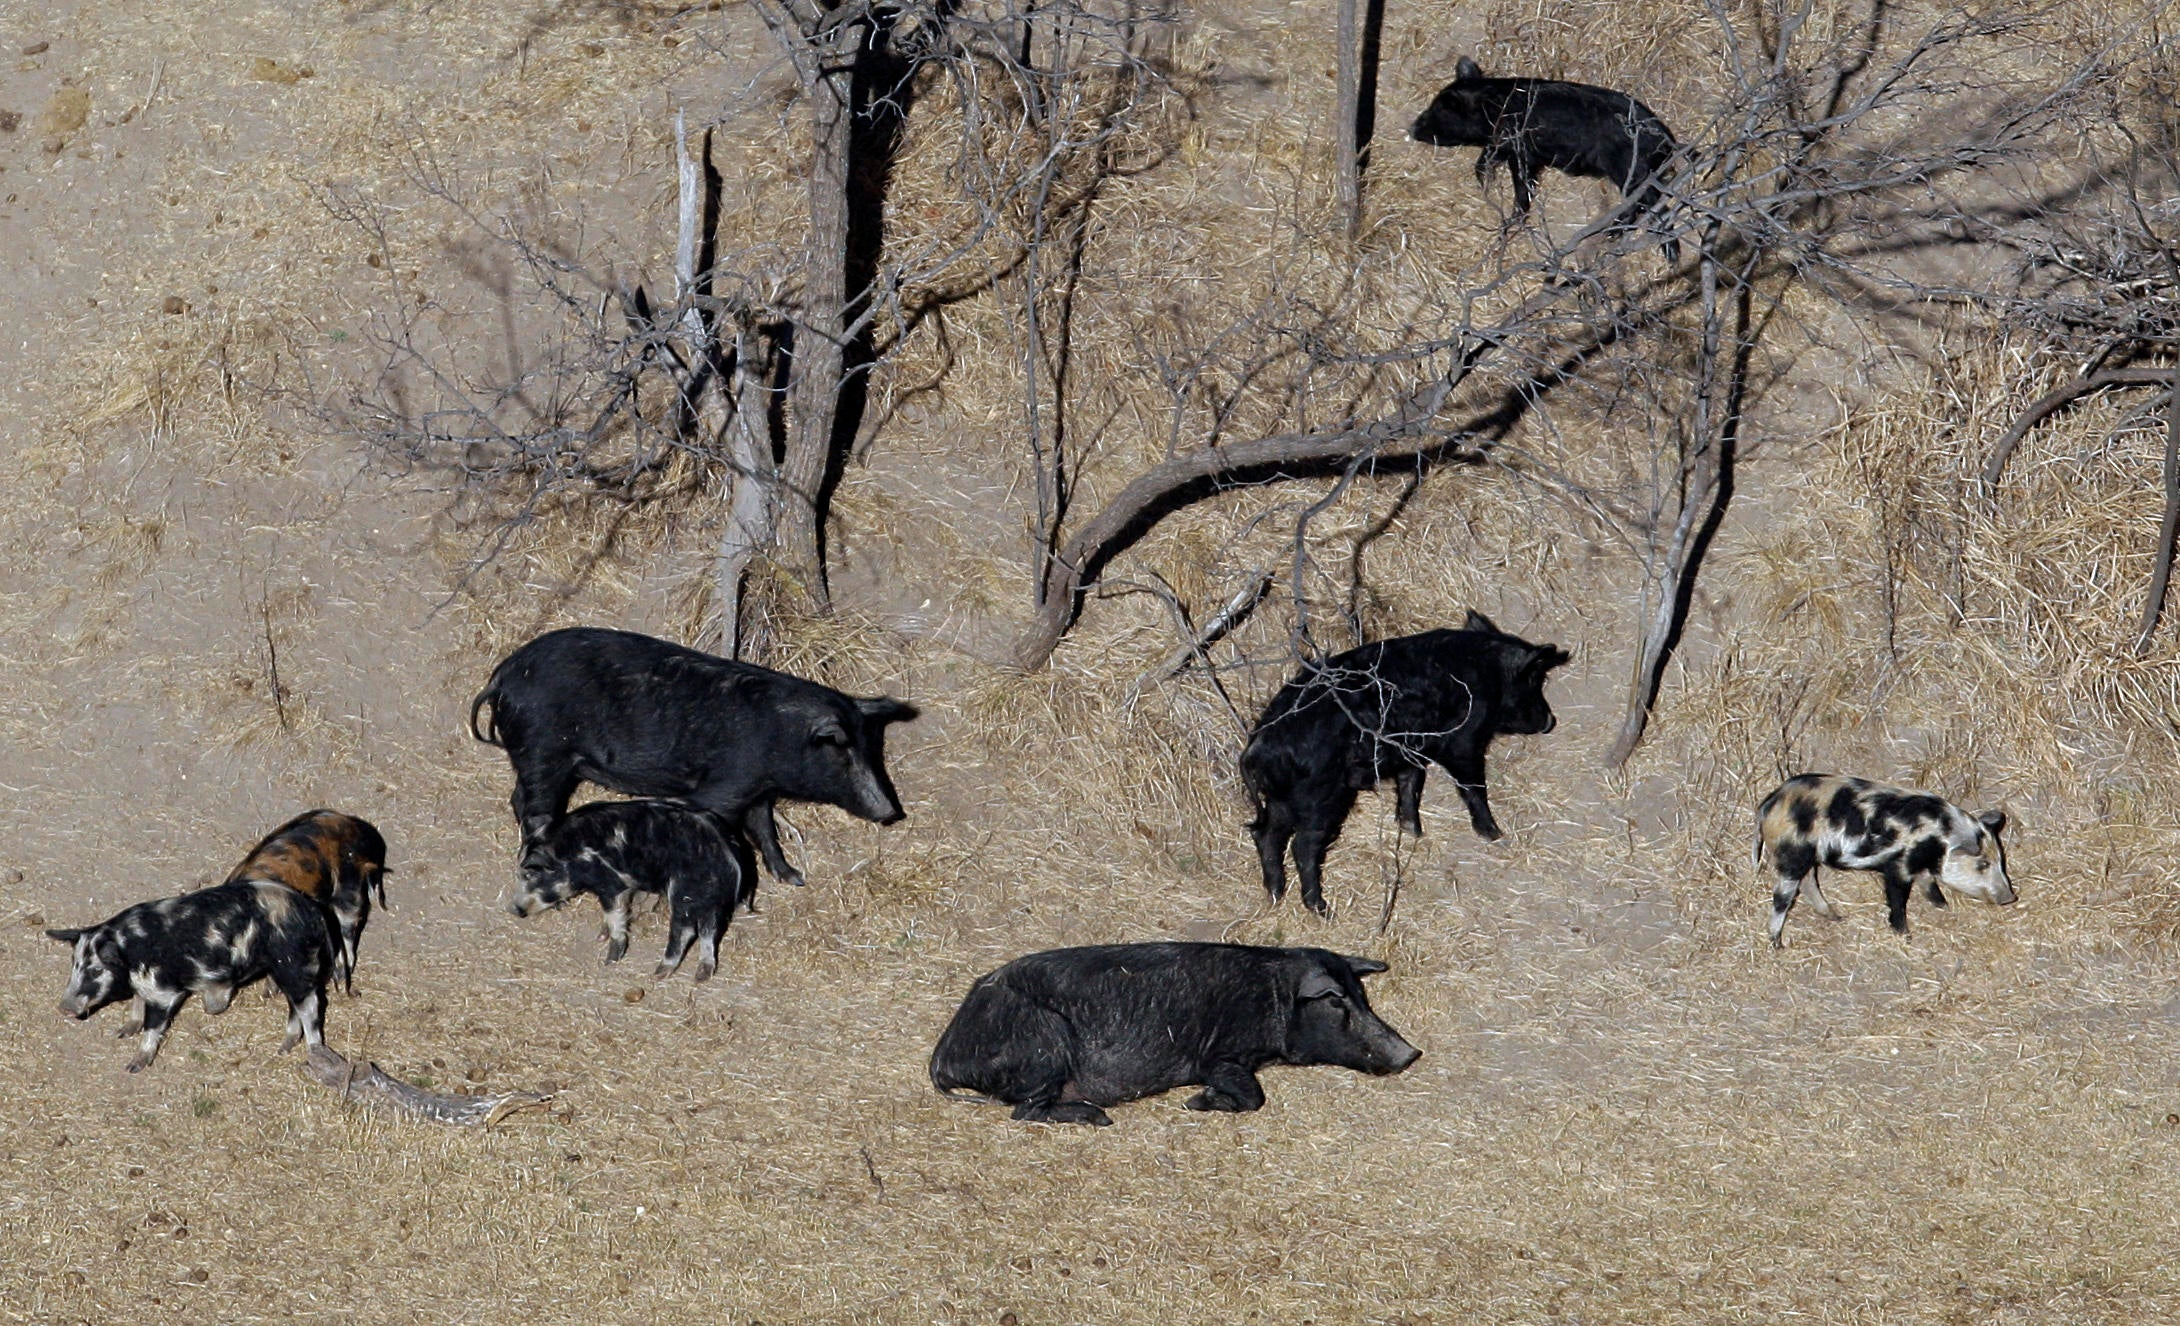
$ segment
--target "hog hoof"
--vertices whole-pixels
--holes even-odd
[[[625,955],[629,944],[625,940],[615,941],[609,940],[605,960],[610,963],[621,961]]]
[[[1228,1112],[1247,1112],[1249,1107],[1233,1096],[1206,1087],[1201,1092],[1185,1101],[1184,1107],[1193,1111]]]
[[[131,1059],[125,1067],[125,1071],[131,1074],[137,1073],[150,1066],[153,1061],[152,1057],[139,1053]]]
[[[698,964],[692,977],[695,983],[700,984],[708,981],[715,973],[717,964],[708,962]]]

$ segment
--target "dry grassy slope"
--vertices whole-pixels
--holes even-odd
[[[1543,498],[1489,478],[1441,477],[1371,562],[1384,625],[1423,625],[1474,602],[1581,654],[1555,684],[1561,731],[1508,745],[1494,769],[1508,842],[1481,845],[1437,781],[1390,933],[1374,933],[1389,807],[1367,800],[1333,860],[1334,923],[1260,907],[1227,763],[1234,731],[1201,685],[1129,687],[1172,643],[1147,599],[1100,602],[1048,674],[1010,678],[941,643],[949,619],[970,643],[1022,598],[1018,551],[969,537],[1002,489],[1004,371],[969,360],[944,399],[919,401],[844,487],[847,620],[784,642],[793,666],[925,704],[892,756],[912,817],[891,831],[805,811],[807,892],[768,889],[706,988],[640,976],[652,925],[627,969],[600,970],[586,913],[519,922],[495,910],[511,850],[504,765],[457,732],[463,701],[498,652],[545,624],[582,619],[683,630],[702,530],[638,530],[579,578],[597,527],[549,521],[469,596],[448,594],[476,537],[428,483],[366,473],[349,446],[222,393],[206,352],[337,373],[381,294],[358,239],[311,204],[309,186],[341,180],[402,202],[404,146],[426,140],[494,202],[522,188],[576,210],[600,248],[659,254],[666,107],[719,81],[648,13],[100,6],[0,9],[1,51],[53,42],[0,73],[0,108],[36,114],[64,78],[91,91],[90,121],[49,159],[27,127],[0,141],[0,245],[28,256],[11,268],[0,699],[0,1314],[24,1320],[640,1320],[707,1307],[739,1320],[1731,1320],[2127,1322],[2170,1318],[2180,1108],[2170,951],[2173,749],[2157,727],[2172,660],[2120,670],[2098,654],[2138,579],[2149,495],[2093,450],[2094,412],[2024,453],[2018,498],[1955,529],[1948,485],[2008,403],[1993,362],[1966,354],[1944,391],[1877,402],[1842,431],[1768,445],[1759,490],[1793,495],[1728,528],[1694,646],[1670,679],[1657,737],[1624,779],[1595,774],[1626,663],[1627,565]],[[1170,935],[1318,942],[1388,957],[1377,1003],[1427,1054],[1400,1079],[1274,1072],[1262,1114],[1208,1119],[1153,1100],[1102,1132],[1023,1128],[928,1093],[921,1058],[968,979],[1009,955],[1056,943]],[[476,1137],[390,1124],[340,1105],[271,1055],[280,1015],[253,995],[221,1019],[186,1012],[156,1071],[129,1078],[107,1029],[53,1018],[62,956],[36,930],[215,877],[268,824],[321,801],[370,815],[395,844],[394,910],[373,923],[355,997],[332,1007],[335,1044],[439,1083],[560,1087],[560,1108]],[[2014,805],[2019,909],[1918,910],[1911,944],[1885,935],[1871,881],[1842,881],[1843,927],[1798,916],[1785,956],[1761,948],[1762,891],[1746,870],[1746,808],[1785,765],[1895,772]],[[1104,240],[1171,263],[1176,232],[1214,259],[1222,234],[1268,244],[1324,106],[1314,10],[1224,6],[1197,30],[1225,69],[1178,177],[1121,196]],[[1591,69],[1563,48],[1588,9],[1441,27],[1394,17],[1387,106],[1411,102],[1470,43],[1641,87],[1657,52],[1633,40]],[[1424,281],[1493,216],[1454,163],[1390,143],[1382,158],[1386,281]],[[442,216],[419,207],[399,239],[457,335],[492,353],[500,314]],[[1257,550],[1226,542],[1247,506],[1212,504],[1141,551],[1201,602]],[[1897,662],[1883,634],[1879,510],[1919,533],[1898,594]],[[1858,477],[1880,457],[1913,457],[1909,501],[1884,508]],[[775,144],[730,169],[756,196],[787,183]],[[1966,625],[1941,610],[1955,560],[1973,576]],[[288,688],[286,727],[266,691],[268,623]],[[1555,188],[1551,215],[1577,217],[1589,195]],[[158,77],[153,113],[114,124]],[[253,78],[260,56],[309,79]]]

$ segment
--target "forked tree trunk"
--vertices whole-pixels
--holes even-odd
[[[830,611],[830,599],[824,563],[823,512],[848,365],[847,356],[854,292],[850,288],[851,182],[855,141],[854,67],[871,30],[868,20],[859,14],[825,30],[821,20],[806,22],[803,30],[822,33],[811,39],[816,66],[806,85],[812,135],[809,181],[810,229],[803,276],[802,308],[794,330],[789,379],[790,426],[780,475],[779,560],[816,612]]]

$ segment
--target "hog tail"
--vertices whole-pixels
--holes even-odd
[[[1757,806],[1755,817],[1752,868],[1760,870],[1763,865],[1766,845],[1764,829],[1764,824],[1770,813],[1779,800],[1780,790],[1775,790]]]
[[[471,735],[479,742],[497,747],[502,745],[497,733],[497,703],[496,690],[497,676],[473,698],[469,713],[468,727]],[[489,702],[493,710],[489,734],[479,726],[479,713]]]

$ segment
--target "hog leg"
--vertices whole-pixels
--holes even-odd
[[[1443,765],[1454,779],[1459,793],[1471,816],[1472,827],[1477,834],[1488,841],[1496,841],[1503,837],[1488,804],[1485,782],[1485,762],[1481,751],[1451,756]]]
[[[1200,1111],[1249,1112],[1260,1109],[1266,1099],[1255,1073],[1244,1065],[1233,1063],[1216,1063],[1207,1070],[1203,1090],[1183,1103],[1187,1109]]]
[[[317,962],[291,959],[276,963],[271,973],[272,981],[286,998],[290,1009],[286,1032],[277,1052],[285,1054],[301,1040],[313,1049],[323,1044],[324,994],[328,972]]]
[[[564,816],[567,804],[580,780],[571,753],[556,748],[545,751],[525,751],[518,757],[510,753],[517,784],[510,803],[522,835],[522,863],[526,869],[546,865],[543,840],[547,832]]]
[[[796,887],[804,887],[807,882],[799,871],[785,859],[779,840],[773,803],[769,800],[755,803],[743,814],[742,826],[761,853],[766,869],[774,878]],[[753,895],[754,881],[750,888]]]
[[[1267,800],[1250,827],[1258,850],[1263,881],[1271,902],[1275,905],[1283,898],[1287,885],[1285,860],[1290,840],[1294,837],[1295,825],[1291,809],[1285,801]]]
[[[1826,897],[1821,890],[1819,879],[1822,870],[1812,864],[1802,885],[1802,890],[1806,895],[1811,905],[1820,916],[1832,921],[1842,920],[1841,913]]]
[[[692,946],[699,947],[699,959],[693,978],[698,984],[708,980],[716,970],[723,896],[722,889],[694,884],[678,876],[669,886],[668,895],[670,915],[669,934],[664,953],[653,974],[655,978],[664,979],[678,969]]]
[[[1941,887],[1939,877],[1933,874],[1925,874],[1923,881],[1925,895],[1930,904],[1936,908],[1944,908],[1950,905]]]
[[[1897,860],[1884,864],[1881,869],[1888,911],[1888,923],[1894,932],[1904,935],[1908,932],[1907,905],[1913,891],[1913,879]]]
[[[1787,917],[1799,893],[1805,889],[1809,892],[1813,906],[1821,913],[1837,920],[1837,913],[1823,897],[1816,883],[1817,863],[1815,850],[1805,843],[1782,843],[1773,849],[1773,864],[1776,874],[1773,911],[1769,926],[1770,941],[1775,949],[1784,947],[1782,933]]]
[[[1524,152],[1517,152],[1510,163],[1509,175],[1513,186],[1515,207],[1514,216],[1517,220],[1527,218],[1531,212],[1533,184],[1539,173],[1539,166]]]
[[[1304,904],[1319,916],[1329,916],[1330,910],[1322,894],[1322,869],[1326,853],[1341,833],[1347,813],[1352,810],[1356,795],[1352,790],[1343,789],[1341,794],[1329,803],[1306,807],[1293,841],[1295,859]]]
[[[1426,771],[1423,766],[1409,765],[1401,768],[1395,776],[1397,796],[1397,819],[1400,827],[1413,836],[1420,838],[1424,834],[1420,822],[1420,804],[1425,782]]]
[[[605,960],[610,963],[620,961],[625,955],[629,942],[629,903],[632,890],[620,886],[610,893],[602,891],[598,894],[603,908],[603,925],[601,937],[607,940],[608,944]]]
[[[142,1038],[139,1051],[126,1066],[126,1072],[135,1073],[153,1064],[175,1012],[186,997],[186,992],[172,993],[155,987],[143,992],[144,1011]]]
[[[1783,931],[1788,915],[1796,900],[1802,886],[1802,879],[1786,876],[1782,871],[1775,885],[1773,899],[1773,909],[1768,928],[1771,945],[1775,950],[1784,948]]]
[[[145,1010],[145,1001],[140,994],[132,999],[128,1017],[119,1027],[115,1034],[117,1039],[126,1039],[139,1035],[143,1030]]]

